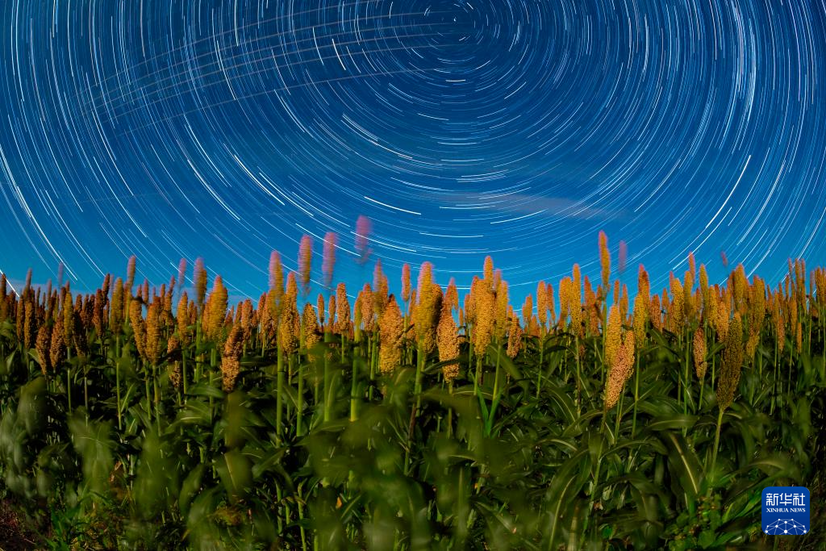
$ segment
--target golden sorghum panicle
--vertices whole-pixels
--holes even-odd
[[[142,358],[146,359],[145,344],[146,339],[144,321],[142,317],[142,306],[140,300],[132,300],[130,303],[130,313],[129,311],[130,324],[132,328],[137,350]],[[64,317],[64,330],[67,323]],[[67,342],[71,342],[71,340],[67,335]]]
[[[741,314],[741,315],[745,313],[746,305],[746,296],[748,284],[748,280],[745,274],[745,270],[742,264],[738,264],[735,270],[729,275],[729,290],[733,293],[732,297],[734,302],[734,311]]]
[[[188,312],[189,321],[189,325],[193,326],[197,323],[198,319],[198,309],[196,303],[193,301],[189,301]]]
[[[532,324],[533,316],[533,298],[531,294],[528,294],[526,297],[522,307],[522,317],[526,330],[529,330]]]
[[[739,313],[736,313],[732,319],[726,336],[720,373],[716,391],[719,406],[722,411],[728,408],[732,403],[739,384],[743,359],[742,324]]]
[[[334,331],[339,334],[348,335],[350,328],[350,306],[347,295],[346,288],[344,283],[339,283],[336,290],[336,319]]]
[[[437,328],[439,320],[441,308],[444,301],[443,289],[437,283],[432,283],[431,288],[432,286],[430,301],[432,305],[431,308],[434,313],[431,328],[426,334],[424,344],[425,351],[429,353],[436,349],[437,342]]]
[[[31,348],[35,343],[37,328],[37,323],[33,298],[29,298],[25,303],[24,318],[24,343],[26,348]]]
[[[622,345],[622,323],[619,310],[618,305],[614,304],[609,308],[607,326],[605,334],[604,355],[606,365],[611,366],[616,362],[616,359]]]
[[[693,337],[693,357],[696,376],[701,380],[703,379],[707,369],[706,355],[707,353],[705,332],[701,324],[696,330]]]
[[[222,282],[222,278],[219,274],[215,279],[205,312],[204,333],[208,339],[217,340],[220,338],[223,327],[227,309],[228,299],[228,293]]]
[[[45,377],[51,368],[50,361],[51,329],[46,325],[41,325],[38,331],[35,346],[35,348],[38,354],[38,362],[41,368],[43,374]]]
[[[799,318],[798,308],[797,304],[792,303],[791,308],[791,317],[792,321],[790,325],[792,327],[795,339],[795,344],[799,352],[802,351],[802,324]]]
[[[455,278],[452,277],[450,280],[445,293],[444,300],[451,312],[455,309],[458,309],[459,305],[458,290],[456,285]]]
[[[677,334],[681,333],[684,325],[685,317],[683,285],[678,278],[674,277],[672,272],[671,277],[671,291],[672,301],[668,310],[669,328],[673,333]]]
[[[376,315],[380,316],[386,303],[389,292],[389,284],[387,276],[383,273],[382,268],[381,260],[378,258],[374,271],[374,286],[375,291],[366,296],[365,300],[372,299],[372,308]]]
[[[176,358],[169,363],[167,368],[170,381],[175,389],[180,389],[182,384],[182,369],[180,361],[179,362],[180,354],[181,344],[177,336],[173,335],[169,339],[167,343],[167,355]]]
[[[79,311],[84,331],[90,331],[92,326],[94,303],[94,299],[93,295],[85,295],[82,304],[79,304],[80,308],[76,309]]]
[[[103,321],[104,308],[106,303],[106,299],[102,290],[98,289],[95,294],[95,297],[93,305],[93,311],[92,322],[95,328],[97,335],[103,338],[103,327],[104,319]]]
[[[411,270],[410,265],[406,263],[402,268],[402,298],[403,302],[407,303],[410,299],[411,289]]]
[[[173,277],[169,288],[162,297],[163,302],[162,317],[163,324],[170,327],[175,325],[176,322],[172,312],[173,310],[172,305],[174,294],[174,279]]]
[[[624,332],[623,345],[621,352],[622,360],[628,362],[625,372],[625,381],[627,382],[633,373],[633,367],[636,355],[636,342],[633,332]]]
[[[508,309],[509,304],[508,295],[508,285],[506,281],[500,281],[498,288],[495,292],[495,306],[494,321],[495,327],[494,334],[497,340],[501,343],[505,336],[510,324],[509,322]]]
[[[284,293],[284,277],[283,268],[280,255],[277,251],[272,251],[269,264],[269,281],[270,289],[268,295],[268,307],[270,310],[270,317],[276,324],[279,316],[279,309]]]
[[[699,270],[699,286],[702,299],[703,319],[710,319],[706,312],[711,301],[710,293],[710,289],[707,272],[704,264],[701,264]]]
[[[62,318],[57,318],[52,329],[50,347],[50,362],[53,370],[58,370],[61,366],[66,357],[66,349],[62,324]]]
[[[265,347],[269,345],[269,343],[276,331],[275,324],[271,314],[271,311],[268,305],[268,299],[273,290],[271,290],[262,294],[261,302],[260,300],[259,305],[258,318],[259,336],[262,343]]]
[[[207,273],[204,264],[203,258],[198,257],[196,261],[193,274],[195,291],[196,291],[196,302],[199,309],[203,307],[208,283]]]
[[[332,332],[335,328],[337,321],[336,322],[337,314],[336,310],[337,306],[338,288],[343,284],[339,284],[337,291],[335,295],[331,295],[328,302],[328,315],[327,326],[326,331]],[[345,300],[346,298],[346,290],[345,292]]]
[[[748,358],[753,358],[760,340],[766,312],[766,304],[765,285],[762,279],[754,275],[752,285],[749,289],[748,300],[748,308],[749,316],[748,331],[749,333],[746,348],[746,354]]]
[[[178,336],[181,342],[185,345],[189,342],[189,331],[188,306],[189,301],[187,293],[183,292],[179,300],[176,313],[178,333]]]
[[[430,352],[436,347],[436,327],[438,323],[441,303],[441,288],[433,282],[432,266],[431,262],[424,262],[420,268],[417,291],[417,302],[413,319],[417,341],[423,347],[425,352]]]
[[[239,326],[235,326],[230,332],[223,349],[221,366],[222,376],[222,384],[224,392],[232,392],[235,387],[235,383],[240,371],[240,361],[243,350],[242,331]]]
[[[312,264],[312,238],[308,235],[304,235],[301,239],[299,249],[298,261],[299,269],[300,282],[303,294],[306,296],[309,292],[311,278]]]
[[[715,314],[714,318],[710,320],[717,334],[717,338],[718,342],[724,342],[726,339],[730,324],[730,312],[729,307],[730,303],[727,295],[724,290],[722,296],[714,296],[715,304]]]
[[[145,279],[143,284],[142,287],[143,298],[144,302],[148,304],[149,300],[149,283],[147,279]]]
[[[662,310],[659,295],[655,295],[649,299],[649,320],[654,328],[660,332],[662,329]]]
[[[301,320],[302,326],[302,333],[304,341],[303,345],[305,349],[310,350],[317,344],[320,342],[321,338],[319,334],[318,321],[316,310],[311,304],[307,303],[304,307]],[[313,357],[311,354],[311,360]]]
[[[623,284],[620,295],[620,300],[619,302],[621,319],[624,321],[628,319],[629,305],[629,298],[627,285]]]
[[[273,288],[269,289],[266,294],[265,309],[267,312],[267,319],[269,323],[269,327],[275,332],[278,322],[282,305],[283,305],[285,293],[283,287],[281,289]]]
[[[493,261],[491,256],[486,256],[484,260],[483,273],[483,279],[493,290],[494,286],[494,268]]]
[[[365,283],[362,292],[364,298],[361,307],[361,320],[364,331],[371,332],[374,330],[374,294],[369,284]]]
[[[161,303],[157,300],[153,300],[148,309],[145,324],[146,331],[145,350],[146,359],[153,365],[157,365],[161,352],[161,338],[160,313]]]
[[[822,268],[817,268],[813,273],[812,278],[815,288],[813,292],[816,296],[816,300],[822,311],[826,306],[826,271]],[[819,318],[823,315],[819,312],[815,312]],[[2,300],[2,295],[0,295],[0,300]],[[0,313],[0,319],[2,319],[2,315]]]
[[[547,315],[548,311],[547,300],[548,290],[545,281],[540,281],[537,286],[536,297],[537,295],[537,317],[541,328],[544,331],[547,321]]]
[[[554,290],[553,285],[549,283],[546,287],[547,289],[547,298],[548,322],[551,327],[555,322],[555,311],[554,294]]]
[[[284,297],[286,300],[290,300],[297,301],[298,293],[298,284],[295,271],[288,273],[286,289]]]
[[[568,321],[569,305],[571,295],[570,291],[571,283],[569,276],[560,280],[559,287],[560,310],[559,317],[559,326],[564,329],[565,325]]]
[[[643,265],[641,263],[638,270],[638,296],[643,299],[645,308],[649,310],[651,297],[649,276]]]
[[[518,320],[517,316],[511,316],[511,321],[508,338],[507,355],[511,358],[515,358],[518,354],[521,347],[522,335],[523,333]]]
[[[437,331],[437,339],[439,358],[439,362],[444,362],[458,358],[460,350],[459,345],[459,337],[456,325],[452,315],[451,309],[446,300],[441,309]],[[452,381],[459,375],[459,361],[443,365],[442,369],[444,378],[448,382]]]
[[[128,260],[127,269],[127,274],[126,289],[131,290],[134,284],[135,273],[136,269],[136,256],[132,255]]]
[[[464,304],[464,315],[466,324],[472,324],[475,322],[476,302],[476,298],[482,285],[484,285],[483,280],[476,276],[474,276],[470,287],[469,293],[465,295]]]
[[[124,288],[122,278],[117,278],[115,282],[114,290],[112,295],[110,311],[110,328],[113,333],[120,333],[123,322],[125,318],[124,307]]]
[[[335,251],[338,239],[336,233],[332,232],[326,232],[324,240],[322,266],[322,270],[324,282],[324,286],[329,289],[332,285],[334,275],[335,259]]]
[[[267,294],[269,294],[265,292],[260,295],[258,304],[257,308],[256,317],[259,322],[261,317],[263,311],[267,309]]]
[[[66,292],[63,304],[62,312],[64,337],[67,347],[72,344],[74,335],[74,309],[72,297],[70,292]]]
[[[475,354],[480,357],[486,354],[488,345],[491,343],[494,333],[495,321],[494,317],[496,304],[494,291],[481,279],[482,283],[478,284],[474,292],[474,308],[475,320],[473,326],[473,344]]]
[[[608,238],[604,231],[599,231],[599,251],[601,270],[601,278],[603,291],[607,293],[609,286],[611,267],[611,262],[610,253],[608,245]]]
[[[404,321],[397,303],[393,295],[390,295],[387,305],[380,320],[380,357],[379,361],[380,369],[383,374],[391,373],[401,362],[401,351],[404,329]]]
[[[298,350],[300,335],[300,320],[297,308],[296,297],[291,291],[285,294],[284,304],[279,322],[278,337],[282,352],[288,356],[292,355]],[[288,283],[293,277],[292,271],[288,278]]]
[[[605,401],[604,406],[606,411],[614,407],[618,401],[622,393],[625,384],[632,374],[635,358],[635,341],[633,332],[626,332],[624,342],[621,342],[617,353],[612,364],[609,365],[608,375],[605,382]]]
[[[32,284],[31,286],[33,272],[32,268],[29,268],[26,277],[25,282],[24,291],[23,295],[29,298],[32,293]]]
[[[246,299],[240,306],[240,323],[243,333],[243,341],[246,342],[251,339],[254,322],[254,309],[252,301],[250,299]]]

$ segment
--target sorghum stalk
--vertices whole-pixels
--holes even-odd
[[[276,400],[276,435],[280,442],[283,429],[283,398],[285,377],[284,368],[284,362],[280,338],[277,347],[277,377]]]
[[[330,372],[329,367],[330,360],[328,351],[331,340],[331,335],[330,331],[325,329],[324,334],[325,351],[324,356],[323,374],[324,388],[323,421],[328,422],[331,417],[331,405],[333,393],[333,389],[331,387]]]
[[[743,358],[742,326],[739,313],[734,316],[728,329],[723,352],[723,363],[721,367],[721,376],[716,390],[718,401],[719,412],[710,472],[713,473],[715,469],[722,423],[724,412],[733,402],[740,380]]]
[[[303,435],[303,420],[304,398],[304,378],[302,370],[302,365],[298,357],[298,366],[296,372],[298,380],[297,403],[296,435],[299,437]],[[290,356],[290,363],[294,362],[294,357]]]
[[[354,353],[351,363],[352,372],[350,398],[350,421],[355,422],[358,418],[357,408],[358,398],[357,392],[358,384],[358,364],[357,357]]]

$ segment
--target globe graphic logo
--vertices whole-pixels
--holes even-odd
[[[764,526],[764,532],[769,535],[803,535],[807,533],[807,526],[792,519],[781,519]]]

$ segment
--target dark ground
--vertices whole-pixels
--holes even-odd
[[[19,512],[19,507],[10,498],[0,499],[0,551],[18,551],[40,549],[44,549],[43,539],[33,527],[34,523],[23,514]]]

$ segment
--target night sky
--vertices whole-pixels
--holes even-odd
[[[598,273],[598,231],[607,231],[616,264],[620,239],[628,244],[626,280],[635,289],[637,263],[645,263],[656,291],[667,281],[669,269],[682,275],[689,250],[708,266],[713,282],[727,275],[721,255],[776,284],[784,274],[788,257],[805,257],[811,266],[826,262],[826,0],[408,0],[404,1],[2,0],[0,15],[0,269],[19,282],[31,265],[37,282],[56,278],[61,261],[75,289],[94,289],[107,271],[123,275],[129,255],[138,255],[138,277],[159,285],[177,273],[178,259],[202,256],[210,273],[221,273],[234,296],[256,296],[267,287],[268,254],[277,248],[293,269],[301,234],[315,235],[314,279],[321,280],[321,241],[328,230],[340,234],[336,277],[352,286],[371,278],[373,260],[381,258],[396,291],[401,264],[433,261],[439,284],[453,276],[465,287],[490,253],[516,298],[533,291],[539,278],[555,283],[578,261],[592,278]],[[371,262],[358,265],[353,252],[357,216],[372,219]]]

